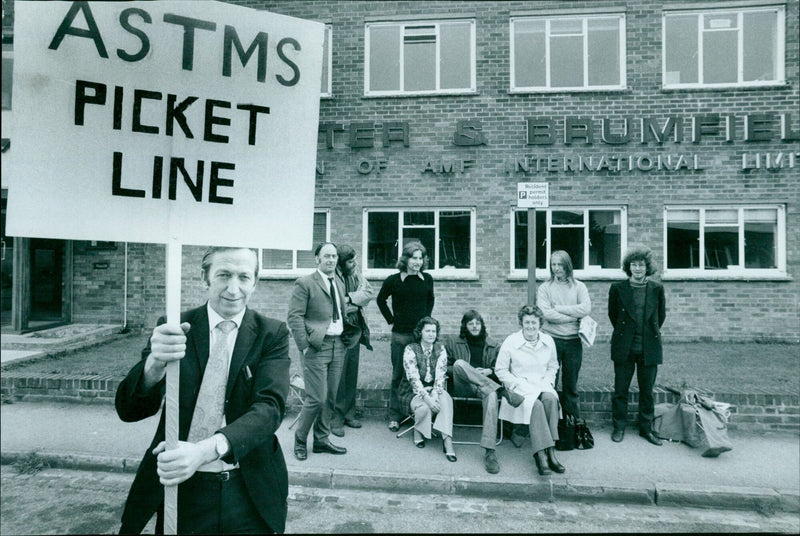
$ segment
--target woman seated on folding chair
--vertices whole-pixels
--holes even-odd
[[[401,407],[409,408],[414,417],[414,442],[417,447],[424,448],[425,439],[431,439],[431,427],[439,432],[443,439],[443,450],[448,461],[453,462],[457,461],[452,442],[453,414],[453,401],[445,389],[447,362],[447,354],[443,346],[439,341],[440,323],[431,317],[423,317],[417,324],[413,333],[415,341],[405,347],[403,361],[405,373],[398,390]],[[435,418],[432,423],[433,414]]]
[[[553,472],[564,473],[566,468],[556,458],[554,444],[559,437],[557,428],[560,410],[559,400],[554,387],[558,365],[555,344],[551,336],[540,332],[543,313],[537,306],[524,305],[518,314],[521,330],[508,336],[501,346],[495,366],[495,374],[507,390],[523,396],[524,401],[515,408],[504,397],[501,401],[499,418],[513,423],[529,425],[531,441],[536,465],[540,475],[547,475]]]

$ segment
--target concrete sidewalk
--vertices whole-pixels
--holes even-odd
[[[428,441],[425,449],[414,449],[410,433],[398,440],[382,421],[368,420],[360,430],[347,428],[345,438],[332,437],[333,442],[349,449],[344,456],[309,453],[309,459],[300,463],[292,454],[294,431],[287,429],[294,416],[288,416],[278,432],[290,474],[290,484],[327,488],[353,488],[405,492],[465,495],[531,500],[605,501],[670,506],[700,506],[742,509],[800,511],[800,438],[797,434],[777,433],[756,435],[741,433],[730,434],[735,449],[716,458],[704,458],[686,445],[666,442],[661,448],[649,444],[630,429],[622,444],[611,443],[608,429],[593,429],[596,443],[594,450],[558,453],[568,472],[562,475],[538,476],[529,445],[516,449],[508,439],[496,448],[502,471],[496,475],[485,473],[481,446],[456,445],[457,463],[448,463],[441,450],[441,439]],[[2,405],[0,419],[1,462],[9,464],[34,450],[53,466],[120,471],[134,471],[153,434],[157,422],[155,417],[136,423],[122,423],[109,405],[22,402]],[[479,432],[459,429],[456,440]]]

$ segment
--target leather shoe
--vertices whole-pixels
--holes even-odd
[[[566,469],[559,461],[556,456],[554,447],[550,447],[546,449],[546,454],[548,465],[551,469],[557,473],[564,473]]]
[[[611,438],[613,442],[617,442],[618,443],[623,441],[624,435],[624,429],[615,429],[612,433]]]
[[[647,432],[640,432],[640,436],[644,438],[653,445],[660,446],[664,443],[657,437],[655,435],[651,430]]]
[[[399,429],[399,425],[398,421],[390,421],[388,426],[390,431],[395,432],[397,432]]]
[[[486,471],[491,474],[495,474],[499,473],[500,469],[499,463],[496,457],[495,451],[492,449],[487,449],[484,458],[484,463]]]
[[[340,455],[345,453],[346,455],[347,449],[333,444],[328,441],[324,443],[314,443],[312,450],[312,452],[317,453],[327,453]]]
[[[303,461],[307,459],[307,446],[306,442],[299,439],[295,435],[294,454],[298,460]]]
[[[544,476],[552,474],[551,470],[548,466],[545,451],[541,450],[534,454],[534,459],[540,476]]]
[[[349,418],[345,419],[344,424],[349,427],[357,429],[362,427],[362,424],[360,420],[353,418]]]

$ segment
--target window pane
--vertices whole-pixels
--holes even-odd
[[[436,90],[436,39],[433,25],[424,27],[412,27],[406,28],[404,39],[404,90],[409,91]]]
[[[777,268],[776,259],[777,237],[777,211],[770,209],[761,210],[745,210],[745,268]]]
[[[606,85],[620,85],[620,70],[619,19],[588,19],[588,82],[589,86]]]
[[[527,265],[528,261],[527,254],[528,243],[527,232],[528,212],[524,210],[515,212],[515,246],[514,269],[527,269]],[[546,211],[536,211],[536,236],[537,240],[536,257],[536,267],[543,269],[546,267]]]
[[[441,24],[440,29],[441,40],[440,47],[440,89],[469,89],[471,85],[471,64],[470,59],[472,47],[471,42],[471,23],[455,23],[453,24]]]
[[[697,15],[688,15],[686,16],[667,16],[665,22],[665,63],[664,84],[685,84],[698,82],[698,68]]]
[[[13,58],[9,55],[4,54],[2,60],[2,109],[7,110],[11,109],[12,97],[13,63]]]
[[[551,19],[551,35],[582,35],[583,29],[583,20],[579,18],[563,18],[559,19]]]
[[[551,37],[550,45],[551,87],[584,87],[583,72],[583,36],[567,36],[565,37]]]
[[[471,230],[470,221],[470,211],[452,211],[450,212],[441,212],[439,216],[440,228],[439,232],[440,242],[439,263],[441,268],[455,268],[466,269],[470,268],[470,234]]]
[[[394,268],[399,257],[398,248],[398,227],[399,217],[397,212],[370,212],[368,216],[368,233],[367,264],[368,268]]]
[[[667,268],[699,268],[699,211],[693,210],[681,210],[668,212],[667,237]]]
[[[590,221],[589,226],[589,265],[598,266],[604,268],[621,268],[621,216],[619,211],[590,211],[589,216]]]
[[[743,17],[743,81],[754,81],[777,80],[777,17],[775,11],[760,11],[758,12],[744,12]]]
[[[738,266],[738,226],[714,226],[705,228],[706,269],[726,269],[729,265]]]
[[[404,226],[413,226],[424,225],[433,226],[435,223],[435,214],[431,211],[422,211],[416,212],[406,211],[404,214]]]
[[[331,33],[331,29],[326,26],[324,35],[323,50],[322,72],[321,79],[321,94],[328,94],[332,91],[328,85],[329,68],[330,66],[328,62]]]
[[[552,211],[552,225],[582,225],[584,220],[584,211]]]
[[[514,21],[514,44],[515,48],[514,69],[514,87],[544,87],[546,83],[545,38],[545,20],[534,20],[532,21]]]
[[[435,229],[431,228],[405,228],[403,231],[403,244],[404,246],[413,241],[416,240],[422,243],[426,250],[428,257],[428,269],[436,269],[440,266],[434,266],[435,246]]]
[[[563,250],[567,252],[572,260],[574,269],[584,269],[584,228],[559,228],[555,227],[551,229],[551,253],[556,250]]]
[[[325,213],[315,213],[314,217],[313,234],[313,246],[311,250],[306,250],[298,251],[297,256],[297,268],[316,268],[316,260],[313,253],[314,250],[318,244],[327,240],[327,218]]]
[[[392,90],[400,90],[400,26],[381,26],[370,28],[370,44],[369,87],[371,91]]]
[[[262,249],[262,269],[286,270],[290,270],[293,268],[292,263],[292,251],[288,250],[266,249]]]
[[[717,83],[732,83],[737,82],[738,41],[736,29],[728,31],[703,32],[703,82],[708,84]]]
[[[706,210],[705,215],[705,220],[706,224],[738,224],[738,209],[725,209],[723,210]]]

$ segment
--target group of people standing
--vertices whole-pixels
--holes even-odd
[[[471,308],[463,316],[459,335],[441,337],[439,322],[431,316],[434,306],[434,282],[425,269],[428,253],[419,241],[404,246],[397,264],[398,272],[387,278],[377,294],[358,269],[354,248],[326,242],[315,248],[316,271],[295,281],[286,324],[245,307],[258,281],[258,253],[245,248],[209,248],[200,266],[208,298],[204,306],[182,313],[179,326],[160,319],[138,363],[117,388],[116,410],[124,421],[137,421],[155,414],[163,407],[167,364],[180,361],[179,447],[165,450],[165,420],[163,412],[156,434],[138,469],[124,511],[121,532],[140,532],[153,513],[158,512],[157,530],[163,530],[163,486],[179,486],[177,528],[180,533],[263,533],[284,531],[288,488],[285,460],[275,434],[283,418],[289,387],[289,332],[300,353],[306,393],[295,432],[293,451],[298,460],[308,459],[308,434],[313,430],[312,453],[346,454],[347,450],[331,441],[329,435],[344,436],[346,427],[360,428],[355,402],[360,346],[372,349],[363,310],[373,298],[392,330],[389,429],[396,433],[405,418],[413,417],[414,444],[421,449],[437,432],[447,461],[458,461],[453,445],[453,399],[448,390],[448,377],[454,396],[481,398],[483,463],[490,474],[500,470],[495,450],[498,418],[514,424],[513,443],[521,447],[520,432],[527,427],[538,473],[565,472],[555,453],[559,417],[567,413],[580,417],[578,382],[583,350],[578,332],[580,320],[592,311],[587,286],[574,279],[571,260],[566,252],[554,251],[550,260],[551,277],[537,291],[537,305],[525,305],[517,312],[520,329],[499,344],[488,335],[482,314]],[[663,286],[649,278],[654,272],[651,252],[644,247],[629,250],[622,264],[628,279],[614,283],[609,291],[608,314],[614,328],[610,350],[615,369],[612,441],[622,442],[627,421],[628,390],[635,371],[640,385],[639,433],[653,445],[661,442],[652,432],[654,383],[662,355],[660,332],[666,314]],[[562,380],[562,399],[555,390],[559,376]]]

